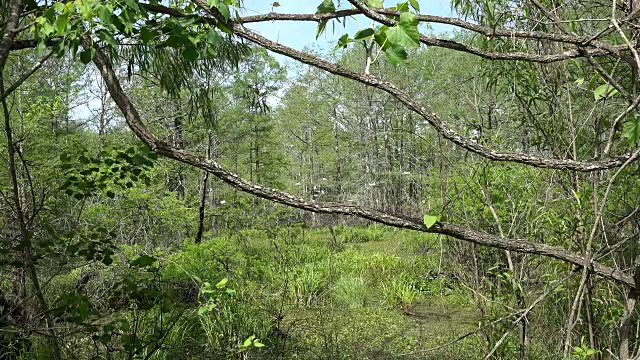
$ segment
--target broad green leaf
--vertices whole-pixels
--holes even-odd
[[[323,0],[323,1],[317,8],[317,14],[335,12],[336,10],[335,6],[332,0]]]
[[[112,13],[106,6],[99,4],[96,7],[96,12],[101,22],[105,25],[109,25],[113,23],[112,20]]]
[[[640,139],[640,121],[635,117],[630,120],[624,123],[622,131],[622,136],[626,138],[630,146],[635,147]]]
[[[165,45],[174,48],[178,48],[187,43],[186,39],[174,34],[172,34],[164,41]]]
[[[53,4],[53,9],[58,12],[61,13],[63,13],[67,11],[67,9],[63,2],[57,2]]]
[[[187,61],[193,62],[197,60],[199,56],[198,50],[194,47],[192,46],[188,46],[190,47],[187,47],[183,50],[182,55]],[[146,158],[145,161],[146,163]]]
[[[374,29],[370,28],[366,28],[357,32],[354,37],[355,40],[363,40],[369,38],[375,33]]]
[[[150,256],[145,254],[139,257],[133,261],[131,262],[131,266],[140,267],[144,267],[148,266],[152,264],[156,261],[156,258]]]
[[[369,7],[378,8],[382,8],[383,6],[383,0],[368,0],[367,3],[367,4]]]
[[[217,7],[217,8],[224,18],[228,21],[231,17],[230,11],[229,7],[225,4],[224,3],[220,3]]]
[[[402,12],[408,12],[409,10],[409,6],[408,2],[404,1],[406,2],[401,2],[396,5],[395,8],[397,11]]]
[[[379,31],[374,35],[374,39],[378,45],[382,50],[385,50],[391,47],[391,44],[387,41],[386,32],[388,28],[389,27],[383,26],[379,29]]]
[[[338,39],[338,43],[334,49],[334,51],[339,49],[341,48],[345,48],[348,46],[349,40],[349,35],[347,34],[345,34]]]
[[[58,34],[60,35],[64,34],[65,31],[69,22],[69,14],[70,13],[66,12],[57,17],[56,22],[56,29]]]
[[[134,0],[127,0],[125,1],[127,5],[128,6],[132,9],[136,11],[139,11],[139,8],[137,2]]]
[[[206,42],[210,45],[214,47],[218,47],[221,43],[222,42],[222,38],[220,34],[214,29],[212,27],[207,33],[206,38]]]
[[[154,40],[156,36],[160,35],[158,34],[157,30],[151,30],[146,27],[143,27],[140,32],[140,37],[143,41],[148,43]]]
[[[47,36],[51,34],[56,30],[54,26],[51,23],[47,22],[43,24],[41,31],[44,36]]]
[[[420,5],[418,1],[416,0],[409,0],[409,2],[413,9],[417,12],[421,11],[420,10]]]
[[[424,222],[425,226],[429,229],[430,228],[437,222],[440,220],[440,216],[435,215],[425,214],[424,217]]]
[[[82,63],[86,65],[92,61],[94,50],[93,48],[89,48],[84,50],[80,53],[80,59]]]
[[[596,101],[597,101],[603,98],[608,98],[613,96],[617,94],[618,90],[614,88],[614,87],[607,83],[597,87],[594,91],[594,97]]]
[[[119,44],[112,34],[109,32],[105,30],[101,30],[97,32],[98,37],[106,43],[111,46],[115,48],[116,48],[120,45]]]
[[[245,347],[249,347],[251,345],[252,341],[252,339],[250,338],[248,338],[244,341],[243,346]]]
[[[400,15],[400,19],[397,25],[388,29],[386,35],[389,42],[405,47],[414,48],[419,46],[420,42],[420,34],[418,30],[418,20],[414,13],[405,12]]]
[[[228,281],[228,279],[226,278],[224,278],[218,282],[215,286],[220,289],[221,288],[225,287]]]
[[[385,50],[385,54],[388,60],[394,65],[399,65],[405,63],[408,57],[407,53],[403,47],[398,45],[394,45],[389,47]]]
[[[83,2],[79,2],[78,7],[79,10],[81,15],[84,19],[89,21],[92,20],[94,14],[93,13],[93,8],[85,3]]]

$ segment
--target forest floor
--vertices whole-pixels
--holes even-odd
[[[247,337],[254,335],[266,346],[245,351],[252,359],[387,359],[394,358],[472,359],[479,349],[480,338],[476,334],[437,351],[424,351],[444,344],[476,329],[481,319],[468,291],[458,285],[449,270],[442,267],[440,244],[434,236],[370,226],[365,228],[344,227],[336,229],[333,234],[327,229],[279,229],[266,231],[250,230],[209,237],[199,245],[187,241],[177,249],[155,250],[154,256],[161,260],[152,275],[137,271],[128,276],[154,276],[164,292],[171,295],[172,308],[183,311],[161,349],[151,359],[192,359],[225,358],[234,353]],[[222,279],[228,279],[223,289],[234,289],[229,293],[203,294],[197,282],[216,284]],[[87,286],[91,293],[99,294],[111,272],[96,278]],[[145,249],[136,246],[123,248],[123,256],[135,256]],[[74,286],[82,275],[80,271],[70,275],[62,286]],[[215,303],[211,311],[197,311],[208,298]],[[129,321],[141,321],[139,317],[132,314]],[[146,321],[155,321],[150,310]]]

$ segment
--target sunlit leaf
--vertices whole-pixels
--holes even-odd
[[[418,47],[420,43],[420,34],[418,30],[418,20],[414,13],[405,12],[400,15],[400,19],[397,25],[390,28],[386,31],[387,38],[392,44],[396,44],[405,47]]]
[[[599,86],[594,90],[594,97],[596,101],[597,101],[603,98],[609,98],[617,94],[618,94],[618,90],[616,89],[611,85],[607,83]]]
[[[336,10],[335,6],[332,0],[323,0],[321,4],[317,7],[317,14],[335,12]]]
[[[435,215],[425,214],[424,217],[424,222],[425,226],[429,229],[430,228],[437,222],[440,220],[440,216]]]

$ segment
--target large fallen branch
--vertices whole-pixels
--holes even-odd
[[[172,146],[154,137],[142,121],[134,105],[122,88],[109,60],[100,49],[97,47],[93,60],[105,82],[111,96],[121,111],[130,129],[155,153],[207,171],[228,184],[244,192],[272,201],[296,208],[318,213],[337,214],[355,216],[394,227],[446,235],[457,239],[491,247],[523,253],[540,255],[560,260],[578,267],[584,267],[584,258],[563,248],[544,244],[538,244],[519,239],[508,239],[453,224],[437,223],[429,229],[418,219],[390,214],[356,205],[316,201],[307,199],[274,189],[250,183],[212,160],[208,160],[204,157]],[[593,273],[631,287],[635,289],[635,281],[632,277],[617,269],[606,266],[594,261],[589,270]],[[88,40],[83,46],[91,46]]]

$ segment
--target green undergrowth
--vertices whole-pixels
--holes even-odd
[[[151,282],[172,306],[172,328],[161,349],[153,354],[150,359],[199,359],[220,358],[295,359],[366,359],[409,358],[460,359],[474,357],[473,349],[479,349],[476,337],[470,337],[446,348],[425,352],[421,351],[440,345],[476,328],[478,319],[469,294],[446,275],[447,269],[441,268],[438,240],[431,235],[372,226],[310,229],[294,228],[243,231],[231,234],[210,234],[198,245],[187,239],[181,248],[150,251],[134,246],[123,247],[116,268],[94,270],[99,274],[86,284],[96,293],[99,281],[106,283],[120,272],[140,283]],[[211,311],[200,313],[196,311],[204,300],[199,288],[206,282],[215,283],[225,278],[231,294],[220,297]],[[125,258],[133,259],[146,253],[158,259],[154,264],[155,275],[151,278],[142,271],[127,272]],[[74,286],[83,275],[83,269],[60,279],[59,288]],[[241,345],[250,336],[258,337],[265,347],[247,349]],[[153,322],[153,309],[143,311],[141,318]],[[132,308],[125,304],[122,308],[123,315]]]

